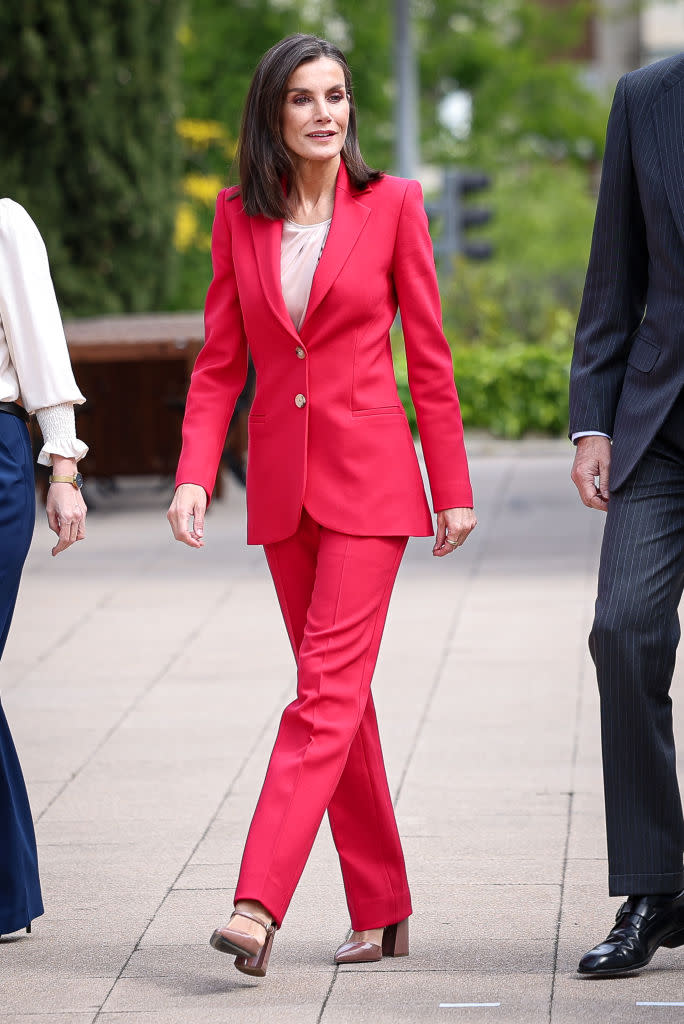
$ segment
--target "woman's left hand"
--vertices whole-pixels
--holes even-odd
[[[463,544],[477,524],[476,517],[473,508],[453,508],[440,511],[437,515],[437,529],[435,543],[433,549],[433,555],[439,557],[447,555]]]
[[[57,555],[77,541],[84,539],[87,509],[80,490],[70,483],[59,482],[50,484],[47,496],[46,509],[49,526],[58,536],[58,542],[52,549],[52,556]],[[54,475],[73,476],[76,471],[76,460],[53,456],[52,468]]]

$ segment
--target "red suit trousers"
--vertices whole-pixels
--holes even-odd
[[[370,686],[395,579],[408,538],[351,536],[320,527],[305,510],[296,534],[286,540],[264,547],[297,663],[297,697],[284,711],[245,848],[235,898],[259,900],[280,926],[302,872],[326,809],[340,860],[352,927],[360,931],[400,921],[412,912],[403,855],[386,776]]]

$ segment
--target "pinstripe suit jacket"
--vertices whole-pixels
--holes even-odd
[[[657,433],[684,384],[684,53],[625,75],[618,83],[608,124],[605,156],[588,270],[576,334],[570,385],[570,433],[595,429],[613,437],[610,490],[621,487]]]

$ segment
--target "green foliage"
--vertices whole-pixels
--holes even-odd
[[[453,344],[455,378],[459,392],[464,422],[467,426],[485,428],[500,437],[517,438],[529,432],[556,435],[563,434],[567,428],[569,371],[574,321],[564,309],[560,308],[555,311],[553,326],[549,336],[542,341],[530,342],[517,338],[503,345],[481,344],[475,348]]]
[[[155,309],[163,302],[170,285],[174,258],[172,241],[178,168],[178,143],[174,129],[177,107],[176,33],[181,0],[26,0],[0,6],[0,34],[5,43],[0,65],[0,90],[4,144],[1,166],[1,192],[23,203],[38,223],[47,245],[56,286],[64,314],[87,314]]]
[[[499,170],[495,178],[491,195],[494,217],[483,231],[494,243],[495,256],[494,268],[524,268],[529,275],[535,277],[540,287],[552,287],[558,299],[577,309],[588,259],[595,211],[595,199],[590,189],[591,175],[587,169],[568,162],[534,161]]]
[[[545,344],[517,342],[505,348],[481,346],[475,351],[453,347],[455,374],[466,432],[472,428],[483,428],[500,437],[514,439],[529,433],[560,436],[567,430],[569,365],[571,347],[565,344],[550,348]],[[405,357],[400,355],[394,358],[398,388],[413,431],[417,431],[415,416],[408,386]]]
[[[222,126],[233,145],[230,154],[222,142],[201,147],[183,134],[184,175],[199,174],[222,184],[237,182],[237,170],[233,160],[244,101],[255,67],[265,51],[282,37],[297,31],[319,33],[342,47],[352,67],[355,97],[360,111],[359,133],[363,154],[372,166],[391,167],[393,144],[391,68],[391,5],[384,0],[367,0],[361,17],[357,0],[340,0],[307,5],[299,0],[235,0],[229,4],[219,0],[192,0],[180,35],[183,55],[184,121]],[[168,305],[172,309],[197,308],[203,303],[210,274],[207,238],[211,225],[213,205],[193,197],[190,203],[196,228],[194,240],[187,244],[183,242],[186,232],[178,230],[180,278]],[[188,215],[187,197],[180,207],[181,218]]]
[[[472,200],[474,205],[490,205],[495,216],[479,233],[494,243],[494,260],[480,268],[462,264],[442,288],[446,334],[453,343],[456,378],[463,396],[465,426],[484,426],[504,436],[517,436],[529,430],[555,433],[564,429],[567,412],[567,377],[572,338],[588,257],[595,207],[592,185],[604,138],[607,108],[584,84],[577,64],[558,58],[577,42],[589,4],[574,3],[560,13],[533,0],[459,0],[455,2],[426,1],[423,34],[430,23],[430,43],[421,50],[424,153],[437,162],[452,162],[479,167],[491,174],[493,188]],[[465,140],[456,140],[439,122],[436,109],[441,98],[456,87],[470,92],[473,103],[472,131]]]
[[[216,194],[224,185],[239,180],[234,160],[244,102],[254,70],[262,54],[279,39],[293,32],[310,30],[311,26],[301,17],[298,3],[285,0],[276,4],[268,0],[189,0],[181,29],[183,117],[179,124],[182,149],[183,178],[181,184],[182,196],[177,212],[175,241],[180,271],[176,287],[167,304],[170,309],[193,309],[202,307],[211,275],[209,240]],[[203,176],[207,184],[206,195],[190,194],[186,182]]]
[[[557,328],[556,343],[552,345],[517,341],[504,347],[482,345],[472,349],[452,343],[455,376],[466,433],[472,428],[483,428],[502,438],[519,438],[528,433],[562,435],[567,430],[569,369],[571,350],[571,325],[560,320]],[[415,413],[410,397],[405,355],[400,351],[395,357],[395,370],[399,393],[413,431],[417,432]]]
[[[536,322],[543,311],[561,305],[574,316],[578,313],[589,250],[596,203],[588,190],[586,171],[570,164],[552,164],[540,162],[512,168],[495,179],[493,188],[485,199],[494,209],[494,218],[481,232],[494,242],[494,258],[483,265],[461,263],[453,274],[441,283],[445,328],[463,337],[487,341],[511,329],[517,337],[542,340],[549,324]],[[497,309],[499,316],[483,322],[482,312],[490,307]]]
[[[570,308],[559,299],[554,287],[556,281],[529,274],[524,268],[508,268],[503,265],[476,265],[461,261],[455,264],[453,274],[443,287],[445,332],[450,343],[466,431],[470,428],[485,428],[502,437],[517,438],[529,432],[558,435],[564,432],[567,426],[569,369],[577,306]],[[394,340],[395,367],[400,395],[415,430],[415,414],[411,403],[403,343],[399,334]]]
[[[390,171],[394,162],[394,101],[396,92],[393,81],[393,3],[386,0],[364,0],[362,11],[357,0],[331,0],[327,16],[322,19],[320,30],[343,50],[352,71],[354,95],[359,114],[358,129],[362,153],[370,166]]]
[[[558,58],[578,41],[590,4],[575,2],[560,12],[533,0],[426,0],[419,27],[423,41],[420,63],[422,105],[421,110],[424,155],[428,160],[484,163],[488,170],[508,166],[513,158],[568,158],[582,163],[596,159],[602,151],[605,125],[605,108],[582,82],[576,63]],[[438,120],[438,102],[455,87],[470,92],[474,104],[471,135],[464,141],[455,140]]]
[[[296,0],[234,0],[230,4],[219,0],[190,0],[186,25],[181,34],[183,46],[183,82],[186,117],[220,121],[234,139],[238,138],[243,105],[253,72],[263,53],[278,40],[294,32],[312,32],[330,39],[344,50],[352,69],[356,101],[362,113],[359,128],[363,152],[368,161],[384,168],[390,167],[392,156],[392,5],[385,0],[366,0],[361,12],[357,0],[325,0],[314,4]]]
[[[182,30],[184,115],[189,118],[217,121],[224,125],[232,138],[238,138],[242,110],[253,72],[262,54],[279,39],[293,32],[307,30],[296,2],[273,3],[267,0],[192,0],[187,6],[187,18]],[[220,172],[226,174],[225,163]],[[212,170],[219,173],[215,165]]]
[[[421,59],[423,152],[428,159],[480,167],[492,175],[492,191],[478,194],[472,204],[492,206],[495,218],[479,232],[494,243],[495,259],[481,266],[460,263],[442,284],[445,330],[453,349],[455,371],[466,427],[484,427],[501,436],[517,437],[527,432],[562,433],[566,429],[568,376],[574,329],[588,256],[595,206],[591,188],[604,137],[607,108],[583,83],[578,66],[559,57],[576,43],[589,5],[577,2],[562,13],[531,0],[459,0],[455,2],[424,0]],[[458,141],[439,122],[437,110],[440,99],[454,89],[468,90],[474,103],[470,136]],[[400,358],[399,384],[406,399],[407,383]]]

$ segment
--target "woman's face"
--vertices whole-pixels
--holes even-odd
[[[325,161],[338,157],[345,141],[349,117],[349,103],[345,87],[343,68],[338,63],[328,58],[322,58],[301,65],[293,72],[288,81],[281,115],[281,128],[284,142],[294,160]]]

